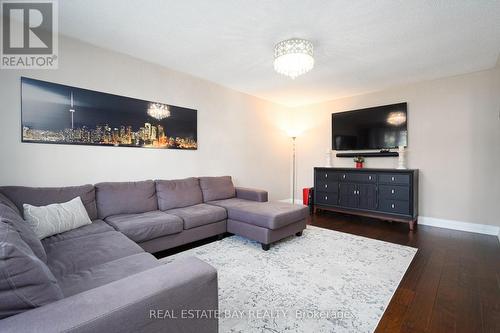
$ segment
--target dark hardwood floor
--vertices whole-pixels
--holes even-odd
[[[500,332],[500,244],[497,237],[419,225],[413,233],[409,231],[407,225],[396,222],[392,223],[365,218],[327,212],[321,212],[311,217],[309,223],[316,226],[418,248],[416,255],[400,284],[377,328],[376,332]]]
[[[407,224],[383,221],[329,212],[321,212],[309,218],[309,224],[316,226],[380,240],[419,248],[417,253],[375,331],[380,333],[393,332],[430,332],[449,333],[456,332],[487,333],[500,332],[500,245],[498,237],[418,225],[414,232],[409,232]],[[207,239],[155,254],[159,258],[215,241],[217,237]]]

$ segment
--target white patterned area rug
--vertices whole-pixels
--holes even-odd
[[[418,249],[320,228],[308,226],[301,237],[291,237],[272,245],[269,251],[263,251],[258,243],[236,236],[230,237],[162,259],[165,264],[183,256],[195,256],[214,266],[218,272],[219,294],[219,318],[220,332],[373,332],[390,301],[398,285]]]

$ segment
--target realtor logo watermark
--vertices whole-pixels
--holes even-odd
[[[2,27],[1,54],[0,69],[57,69],[58,65],[58,20],[57,1],[37,0],[27,1],[1,0]]]

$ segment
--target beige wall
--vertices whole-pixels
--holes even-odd
[[[60,42],[60,69],[32,71],[0,70],[0,185],[58,186],[106,181],[138,180],[152,178],[178,178],[199,175],[232,175],[237,185],[267,188],[273,199],[290,198],[290,139],[284,134],[285,130],[298,128],[305,131],[297,140],[297,198],[301,198],[300,189],[312,185],[312,167],[325,165],[325,152],[331,145],[330,116],[334,112],[404,101],[409,103],[409,168],[420,168],[420,214],[424,216],[484,224],[500,225],[500,181],[498,174],[500,163],[500,64],[493,70],[411,85],[370,94],[342,99],[295,109],[290,109],[228,89],[203,80],[63,37]],[[198,128],[199,150],[191,151],[52,145],[20,143],[20,75],[101,91],[198,109]],[[397,160],[392,158],[367,160],[366,167],[396,167]],[[334,158],[334,166],[352,166],[352,160]]]
[[[429,217],[481,224],[500,225],[500,122],[499,118],[500,100],[500,66],[496,69],[411,85],[379,92],[337,100],[295,109],[294,120],[296,126],[305,130],[298,140],[298,189],[313,185],[313,167],[325,165],[326,150],[331,146],[331,113],[353,109],[400,102],[408,101],[409,134],[408,167],[420,169],[420,215]],[[367,158],[366,167],[397,167],[397,158]],[[354,166],[351,158],[333,158],[333,166]]]
[[[172,71],[123,55],[98,48],[70,39],[62,38],[60,42],[60,65],[58,70],[21,71],[17,70],[0,70],[0,185],[58,186],[109,181],[118,181],[163,178],[167,179],[203,175],[232,175],[237,185],[269,189],[272,198],[280,199],[289,197],[289,140],[280,128],[286,115],[286,108],[187,75]],[[20,106],[20,75],[64,84],[148,100],[198,109],[198,128],[199,150],[188,151],[54,145],[21,143]]]

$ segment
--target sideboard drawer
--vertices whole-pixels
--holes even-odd
[[[380,199],[379,202],[379,208],[378,210],[386,212],[405,215],[409,215],[410,214],[410,210],[409,201],[390,200],[386,199]]]
[[[337,181],[339,178],[339,173],[331,171],[326,170],[316,171],[316,180],[317,182],[322,181]]]
[[[408,186],[390,185],[380,185],[379,188],[379,195],[381,199],[399,200],[408,201],[410,198],[410,190]]]
[[[338,203],[338,193],[320,192],[316,192],[316,199],[315,204],[324,205],[337,205]]]
[[[376,183],[377,178],[376,174],[362,172],[358,173],[353,173],[348,172],[344,173],[340,173],[340,181],[353,182],[372,183]]]
[[[333,181],[317,180],[315,190],[319,192],[319,191],[326,192],[333,192],[337,193],[339,189],[338,188],[338,183],[337,181]]]
[[[408,174],[385,174],[385,173],[379,175],[379,183],[392,184],[396,184],[409,185],[410,183],[410,175]]]

